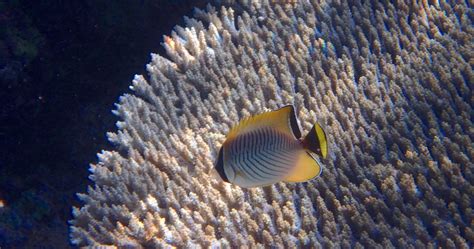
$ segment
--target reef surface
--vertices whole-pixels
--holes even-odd
[[[71,222],[71,242],[78,245],[111,245],[136,248],[157,248],[202,246],[257,247],[273,246],[290,248],[312,246],[355,248],[370,247],[422,248],[427,247],[466,248],[473,246],[474,149],[473,145],[472,94],[473,13],[467,2],[399,2],[315,1],[281,4],[270,1],[243,1],[197,12],[194,19],[187,18],[185,26],[176,28],[165,40],[166,55],[155,55],[147,66],[148,76],[136,76],[131,87],[134,93],[122,95],[115,111],[119,118],[118,131],[107,134],[116,149],[101,152],[97,163],[90,167],[93,184],[85,194],[79,195],[83,205],[74,209],[74,218]],[[306,183],[293,184],[281,183],[262,188],[244,189],[213,179],[209,175],[219,147],[231,127],[244,117],[287,104],[295,105],[303,131],[308,131],[316,120],[324,126],[331,146],[322,176]]]

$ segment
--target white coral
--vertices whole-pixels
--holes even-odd
[[[79,196],[85,205],[74,209],[70,240],[77,245],[112,245],[135,248],[202,247],[251,247],[356,246],[439,247],[470,247],[474,241],[472,199],[474,195],[474,164],[472,109],[472,71],[468,61],[472,56],[472,10],[464,3],[399,2],[395,4],[366,1],[349,6],[346,1],[318,1],[314,0],[282,5],[261,1],[244,1],[228,5],[245,11],[237,13],[230,7],[195,12],[200,21],[186,18],[188,27],[178,27],[165,41],[167,58],[155,54],[147,68],[150,77],[136,76],[131,88],[135,93],[122,96],[115,112],[120,118],[117,132],[107,134],[118,149],[99,153],[99,162],[91,167],[91,178],[96,184]],[[295,104],[303,130],[307,131],[316,120],[324,125],[330,141],[330,154],[322,175],[308,183],[292,184],[281,183],[261,189],[243,189],[211,178],[209,174],[219,147],[230,128],[245,116],[280,107],[285,104]]]

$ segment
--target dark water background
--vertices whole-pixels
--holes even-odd
[[[111,148],[104,133],[114,130],[116,119],[111,112],[119,96],[127,91],[134,74],[145,74],[145,65],[150,59],[150,52],[163,54],[162,35],[170,33],[175,24],[183,24],[183,15],[191,16],[193,7],[205,7],[207,1],[177,0],[120,0],[114,1],[102,0],[64,1],[0,0],[0,186],[0,248],[69,248],[67,220],[71,219],[71,207],[80,205],[74,193],[85,192],[88,184],[88,163],[96,161],[96,153],[103,149]]]

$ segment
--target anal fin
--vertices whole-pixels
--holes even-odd
[[[312,179],[320,175],[322,171],[322,166],[320,162],[307,151],[303,149],[298,157],[297,161],[294,167],[283,181],[290,182],[304,182]]]

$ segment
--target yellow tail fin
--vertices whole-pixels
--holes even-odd
[[[325,132],[324,131],[321,126],[320,126],[317,122],[306,136],[303,141],[303,144],[305,148],[315,153],[321,157],[326,159],[328,152],[328,146]]]

